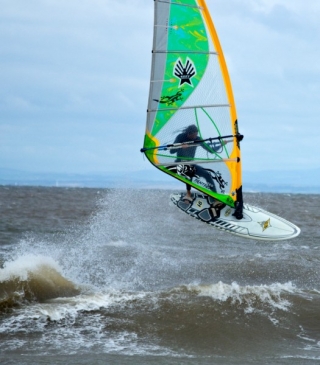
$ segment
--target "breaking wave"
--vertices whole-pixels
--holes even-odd
[[[10,308],[24,304],[34,302],[41,302],[52,298],[73,296],[79,293],[79,289],[70,281],[61,274],[61,269],[57,263],[52,259],[47,257],[35,255],[27,255],[10,262],[6,262],[0,272],[0,311],[4,311]]]

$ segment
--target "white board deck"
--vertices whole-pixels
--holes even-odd
[[[183,200],[185,194],[172,194],[170,198],[173,204],[192,217],[211,225],[216,228],[245,238],[270,241],[285,240],[296,237],[300,234],[300,230],[297,226],[282,218],[266,211],[258,207],[252,206],[248,204],[244,204],[243,213],[243,217],[240,221],[233,216],[234,209],[219,202],[212,198],[200,193],[193,193],[193,199],[190,203]]]

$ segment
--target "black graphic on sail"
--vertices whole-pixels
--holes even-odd
[[[180,83],[179,87],[186,83],[192,86],[193,86],[191,79],[196,75],[196,70],[194,64],[188,57],[185,65],[183,65],[181,59],[179,58],[175,66],[174,71],[174,75],[180,79]]]

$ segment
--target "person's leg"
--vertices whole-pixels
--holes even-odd
[[[190,185],[186,183],[186,189],[187,191],[186,196],[191,198],[192,197],[191,194],[191,185]]]

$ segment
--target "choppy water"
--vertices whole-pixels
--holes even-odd
[[[320,195],[245,194],[245,199],[251,204],[260,206],[290,220],[302,229],[301,235],[294,240],[269,243],[243,239],[224,233],[193,219],[169,205],[169,192],[162,191],[5,187],[0,187],[0,364],[244,364],[320,364],[320,211]]]

